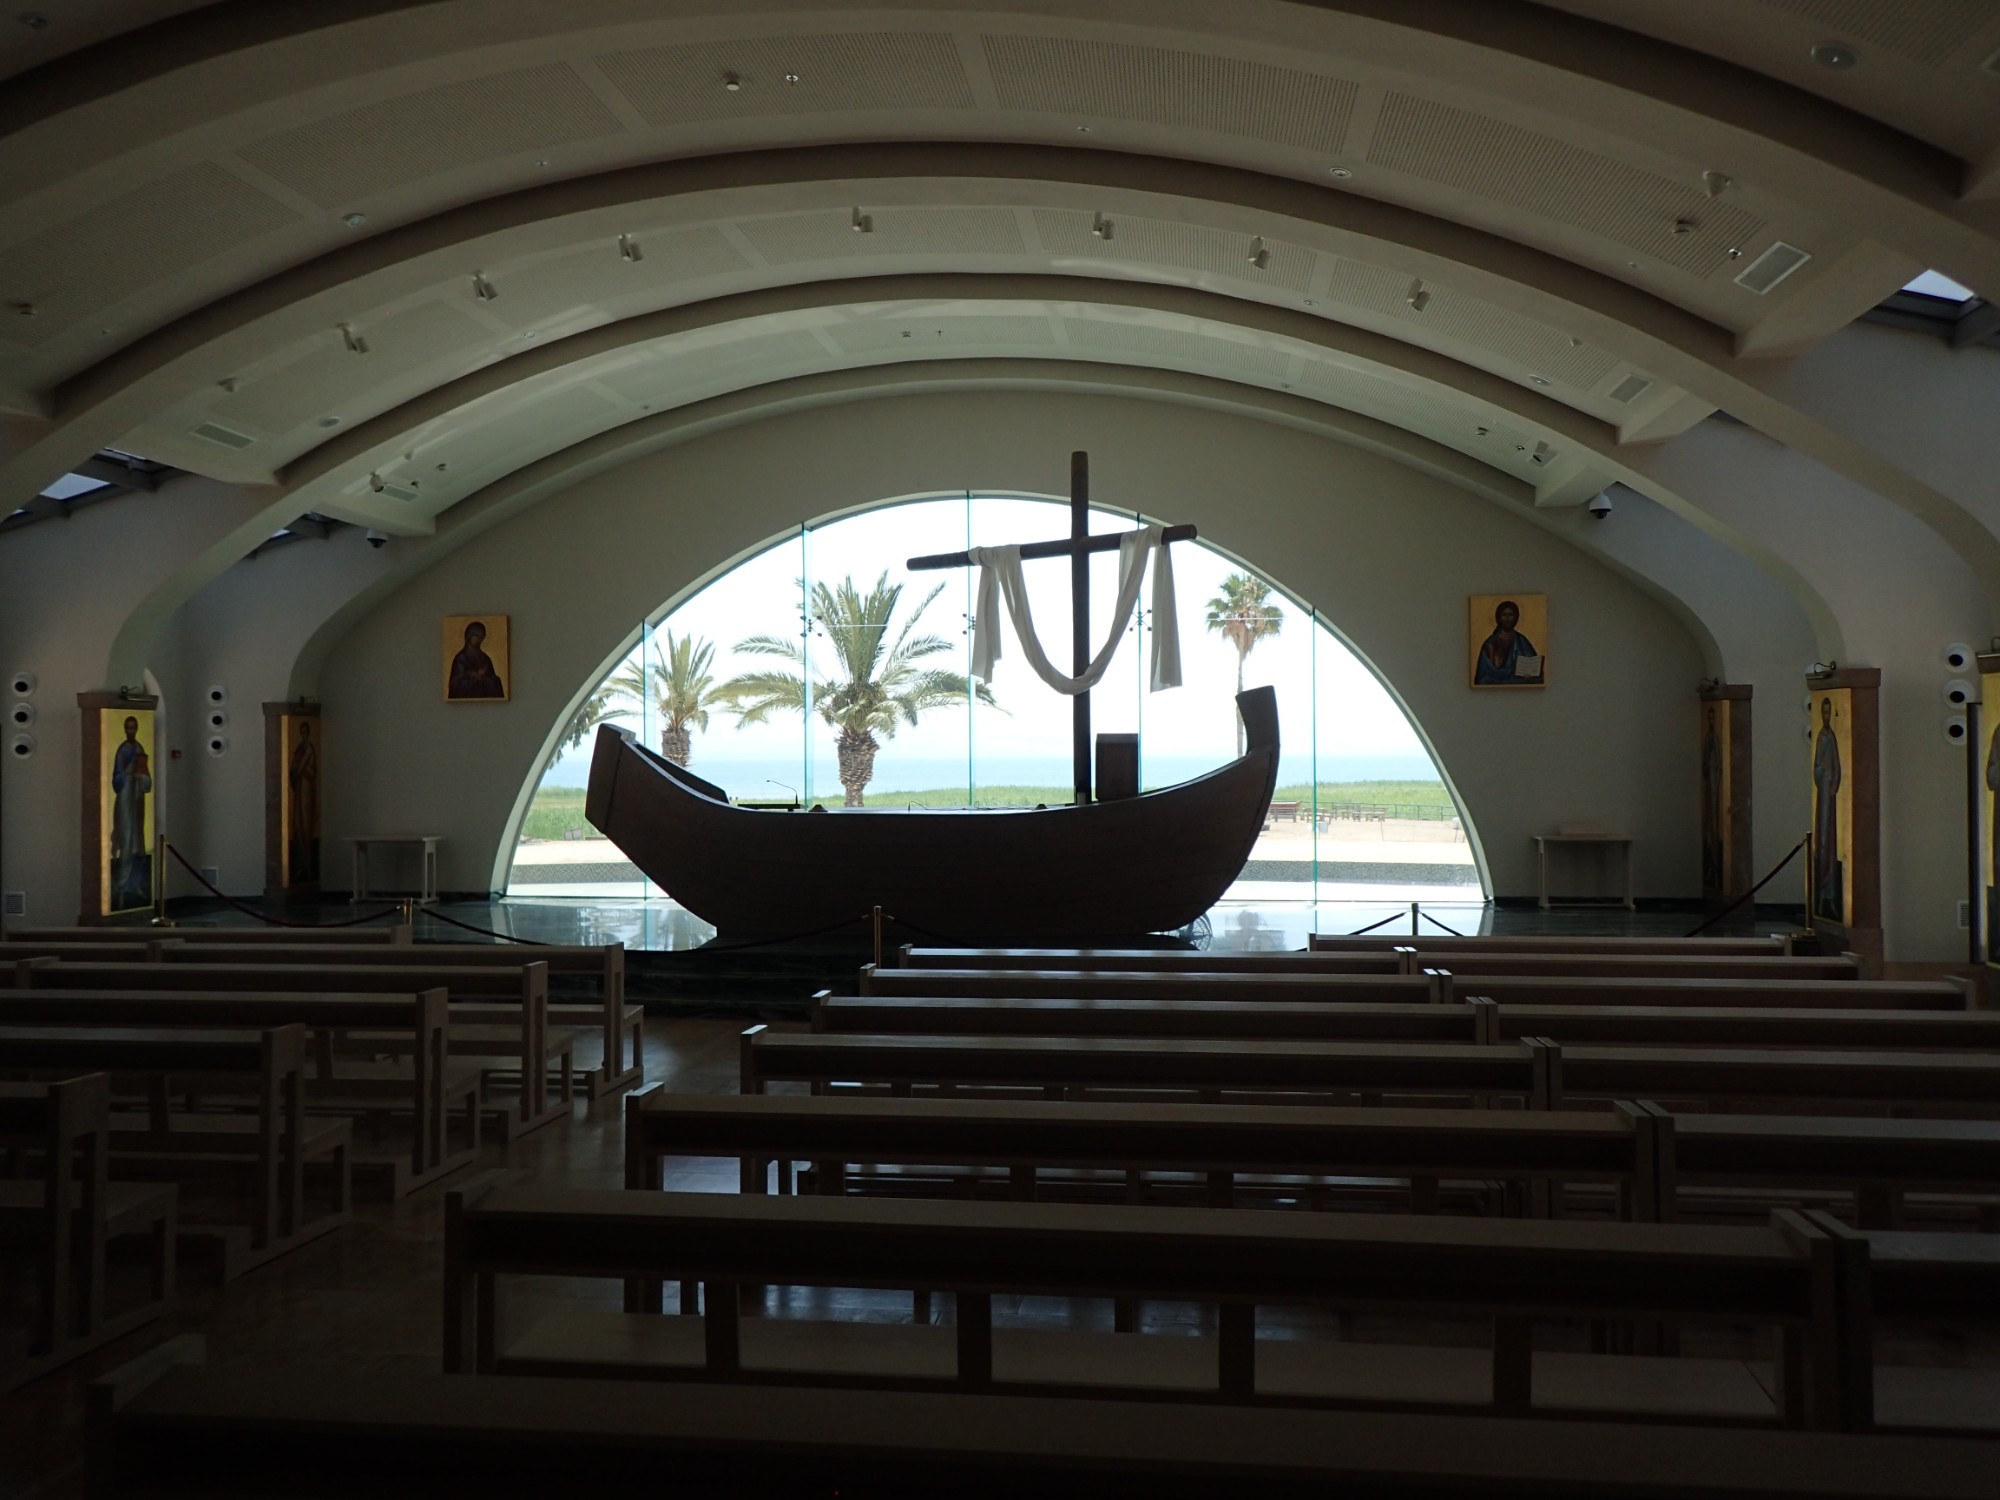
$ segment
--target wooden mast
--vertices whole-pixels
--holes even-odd
[[[1072,675],[1081,677],[1090,665],[1089,592],[1089,555],[1084,546],[1089,536],[1089,476],[1087,451],[1071,452],[1071,575],[1073,644]],[[1086,690],[1073,697],[1073,763],[1074,803],[1079,806],[1092,802],[1092,759],[1090,695]]]

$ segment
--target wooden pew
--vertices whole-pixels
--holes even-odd
[[[1866,1414],[1849,1410],[1873,1365],[1867,1325],[1850,1307],[1833,1262],[1854,1247],[1786,1210],[1761,1229],[1339,1214],[1262,1214],[1228,1210],[622,1192],[475,1186],[446,1195],[445,1370],[988,1390],[1035,1394],[1310,1405],[1458,1405],[1503,1415],[1607,1415],[1774,1422],[1782,1413],[1739,1363],[1533,1353],[1531,1319],[1656,1317],[1774,1325],[1785,1332],[1783,1421],[1838,1430]],[[1494,1321],[1490,1352],[1254,1338],[1257,1304],[1411,1309]],[[1018,1296],[1088,1296],[1206,1302],[1220,1307],[1216,1340],[993,1327],[992,1292]],[[767,1283],[953,1291],[954,1328],[740,1317],[738,1286]],[[643,1279],[624,1314],[573,1309],[512,1337],[497,1278],[523,1275]],[[664,1276],[704,1282],[703,1316],[658,1318],[645,1289]]]
[[[546,963],[551,980],[560,977],[590,981],[599,997],[595,1004],[551,999],[548,1009],[552,1025],[598,1028],[603,1039],[601,1064],[579,1071],[589,1096],[595,1098],[643,1081],[642,1008],[626,1004],[626,952],[623,944],[584,946],[541,944],[518,946],[490,943],[422,943],[391,949],[294,944],[284,948],[283,961],[290,964],[320,963],[336,969],[353,965],[431,967],[442,965],[517,970],[531,963]],[[166,961],[180,963],[272,962],[271,955],[176,933],[183,941],[161,954]]]
[[[1987,1105],[2000,1098],[2000,1055],[1915,1052],[1856,1052],[1718,1047],[1570,1047],[1542,1038],[1469,1046],[1447,1044],[1116,1038],[854,1035],[771,1032],[760,1025],[743,1033],[740,1093],[761,1093],[773,1082],[885,1084],[901,1092],[923,1084],[1077,1090],[1231,1091],[1322,1096],[1331,1091],[1404,1096],[1505,1097],[1535,1108],[1557,1108],[1576,1100],[1642,1099],[1863,1101],[1881,1105]]]
[[[260,1031],[239,1030],[0,1026],[0,1071],[13,1075],[93,1071],[146,1082],[150,1102],[144,1116],[111,1116],[110,1143],[114,1160],[156,1168],[185,1182],[196,1167],[249,1166],[253,1182],[248,1224],[180,1224],[181,1243],[218,1254],[225,1281],[346,1224],[350,1215],[349,1173],[351,1126],[347,1120],[306,1120],[303,1081],[307,1052],[307,1028],[294,1024]],[[189,1113],[170,1109],[171,1084],[214,1077],[255,1081],[255,1114]],[[332,1160],[332,1207],[311,1221],[306,1218],[306,1164],[322,1156]]]
[[[625,1119],[626,1186],[657,1189],[666,1157],[733,1157],[743,1164],[743,1191],[766,1191],[765,1162],[777,1163],[781,1191],[793,1162],[815,1162],[821,1191],[839,1191],[848,1165],[949,1168],[936,1179],[950,1190],[988,1168],[1004,1174],[1008,1193],[1036,1191],[1038,1169],[1198,1172],[1212,1206],[1244,1201],[1244,1174],[1324,1174],[1405,1180],[1412,1210],[1439,1207],[1436,1186],[1443,1178],[1556,1184],[1613,1183],[1626,1218],[1671,1221],[1706,1189],[1852,1195],[1863,1227],[1894,1228],[1904,1194],[1990,1194],[2000,1189],[2000,1122],[1677,1113],[1646,1102],[1595,1112],[1183,1104],[1175,1106],[989,1099],[838,1096],[688,1097],[652,1088],[628,1097]],[[1562,1192],[1522,1199],[1525,1212],[1561,1211]],[[1319,1198],[1310,1185],[1280,1183],[1255,1201],[1285,1196]]]
[[[1332,1092],[1464,1097],[1492,1094],[1543,1108],[1546,1082],[1540,1043],[1481,1045],[1286,1041],[1217,1041],[1181,1039],[843,1035],[773,1032],[760,1024],[743,1032],[739,1093],[760,1094],[775,1082],[885,1084],[902,1093],[917,1085],[970,1085],[1051,1091],[1086,1090],[1209,1092],[1235,1091],[1326,1096]]]
[[[1731,957],[1788,956],[1794,951],[1790,936],[1744,937],[1700,937],[1580,936],[1472,934],[1461,937],[1429,932],[1419,935],[1380,932],[1357,935],[1310,934],[1307,952],[1337,954],[1391,951],[1400,947],[1415,947],[1437,955],[1462,950],[1489,953],[1623,955],[1675,955]]]
[[[1715,956],[1515,953],[1456,949],[1445,951],[1418,947],[1401,954],[1409,973],[1435,968],[1449,970],[1464,987],[1472,977],[1503,976],[1761,981],[1766,980],[1808,980],[1847,983],[1861,979],[1861,961],[1855,956]]]
[[[163,1315],[173,1304],[176,1195],[174,1186],[109,1180],[109,1078],[97,1073],[47,1083],[0,1083],[0,1153],[16,1157],[14,1175],[0,1182],[0,1238],[10,1247],[27,1247],[37,1294],[22,1338],[0,1337],[0,1392],[11,1389]],[[150,1294],[133,1306],[109,1312],[107,1249],[114,1236],[146,1235],[150,1251]]]
[[[1000,998],[1108,998],[1297,1001],[1372,1003],[1422,1003],[1438,999],[1437,983],[1423,975],[1182,973],[1137,971],[899,969],[868,965],[860,969],[859,991],[864,996],[958,996]]]
[[[1968,980],[1848,980],[1838,981],[1765,979],[1754,981],[1672,978],[1595,978],[1547,975],[1517,976],[1490,975],[1458,976],[1446,968],[1431,970],[1441,1000],[1479,996],[1502,1003],[1612,1005],[1826,1009],[1840,1007],[1876,1010],[1894,1009],[1960,1011],[1972,1008],[1972,989]]]
[[[1554,1495],[1639,1500],[1991,1500],[1993,1447],[1981,1440],[1402,1413],[1326,1411],[1099,1400],[1086,1403],[1008,1395],[683,1384],[666,1403],[651,1385],[518,1376],[505,1381],[312,1367],[228,1371],[201,1366],[200,1340],[184,1335],[90,1387],[87,1408],[90,1493],[105,1500],[159,1500],[190,1493],[265,1497],[299,1472],[302,1444],[310,1443],[313,1493],[334,1500],[428,1500],[452,1490],[507,1500],[547,1500],[554,1475],[583,1475],[607,1493],[656,1489],[666,1473],[679,1494],[826,1494],[995,1500],[1027,1494],[1058,1500],[1144,1494],[1151,1500],[1209,1500],[1233,1493],[1282,1500],[1389,1493],[1415,1500],[1545,1500]]]
[[[1480,997],[1459,1005],[1112,999],[992,999],[976,997],[847,997],[820,990],[812,998],[811,1025],[815,1032],[955,1035],[1128,1036],[1456,1042],[1516,1041],[1535,1035],[1573,1043],[2000,1051],[2000,1013],[1933,1013],[1893,1010],[1769,1010],[1627,1006],[1497,1005]]]
[[[5,940],[29,943],[100,943],[121,941],[143,943],[165,937],[191,942],[270,946],[339,944],[361,946],[406,945],[412,942],[412,928],[406,923],[381,923],[348,927],[306,927],[220,926],[191,922],[164,928],[107,924],[76,927],[8,927]]]
[[[487,1116],[508,1140],[571,1115],[575,1031],[548,1024],[548,970],[538,962],[517,967],[344,965],[337,970],[337,988],[348,993],[405,994],[435,988],[446,988],[451,998],[450,1044],[453,1055],[508,1060],[486,1063],[488,1074],[518,1069],[520,1089],[513,1107],[486,1102]],[[14,964],[14,983],[19,988],[195,991],[324,992],[332,981],[328,968],[313,964],[227,962],[211,964],[161,963],[78,963],[38,958]],[[368,1051],[392,1051],[401,1044],[397,1033],[374,1033],[365,1038]]]
[[[811,1021],[814,1032],[954,1035],[1121,1036],[1426,1041],[1468,1044],[1481,1041],[1476,1007],[1429,1004],[1292,1002],[1117,999],[838,996],[822,990],[813,995]]]
[[[742,1163],[742,1191],[766,1191],[765,1163],[777,1163],[781,1191],[795,1162],[816,1162],[819,1192],[839,1194],[849,1165],[954,1168],[940,1179],[949,1191],[979,1169],[999,1169],[1008,1194],[1035,1198],[1040,1173],[1195,1174],[1198,1194],[1212,1207],[1235,1203],[1244,1174],[1286,1174],[1276,1193],[1321,1199],[1313,1184],[1289,1181],[1295,1175],[1403,1179],[1413,1211],[1434,1209],[1442,1177],[1522,1183],[1558,1180],[1610,1182],[1648,1208],[1659,1196],[1648,1181],[1660,1154],[1649,1139],[1654,1115],[1637,1107],[1594,1113],[1185,1104],[1168,1110],[1151,1105],[961,1098],[679,1096],[654,1086],[627,1096],[624,1133],[626,1186],[659,1190],[668,1157],[730,1157]],[[1108,1191],[1119,1197],[1140,1185],[1123,1176]],[[2000,1181],[2000,1127],[1996,1127],[1994,1178]]]
[[[469,1164],[477,1156],[480,1116],[479,1069],[449,1056],[447,991],[436,989],[405,995],[296,992],[291,993],[0,989],[0,1025],[263,1028],[298,1023],[321,1033],[306,1087],[307,1102],[319,1112],[381,1112],[385,1104],[408,1112],[412,1127],[405,1147],[356,1146],[353,1163],[354,1174],[378,1179],[392,1200]],[[334,1056],[332,1034],[354,1029],[401,1032],[410,1039],[408,1073]],[[455,1102],[466,1110],[464,1142],[452,1145],[450,1127]]]
[[[1307,951],[1257,952],[1086,948],[951,948],[904,944],[897,950],[899,968],[962,970],[1030,970],[1196,973],[1210,972],[1392,975],[1406,971],[1393,950],[1319,956]]]

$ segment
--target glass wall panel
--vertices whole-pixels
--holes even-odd
[[[800,530],[723,574],[636,631],[634,648],[587,697],[542,776],[521,833],[510,894],[659,897],[622,855],[581,821],[594,724],[616,722],[744,803],[980,807],[1066,804],[1072,796],[1072,700],[1041,682],[1007,620],[988,702],[969,680],[977,577],[973,569],[910,574],[910,556],[1066,537],[1069,511],[1062,501],[965,493],[886,506]],[[1142,786],[1151,790],[1199,776],[1241,753],[1238,687],[1276,687],[1283,747],[1272,809],[1245,869],[1212,921],[1219,946],[1297,946],[1305,930],[1349,931],[1420,900],[1457,925],[1478,922],[1477,910],[1450,916],[1449,904],[1481,902],[1482,890],[1457,807],[1417,733],[1390,692],[1318,616],[1255,571],[1197,542],[1174,547],[1183,687],[1150,694],[1150,581],[1092,699],[1092,732],[1139,734]],[[1043,649],[1059,672],[1071,671],[1070,563],[1056,558],[1026,564],[1027,599]],[[1118,573],[1115,551],[1090,560],[1091,646],[1103,647],[1112,623]],[[1092,508],[1092,533],[1119,533],[1146,522],[1141,512]]]

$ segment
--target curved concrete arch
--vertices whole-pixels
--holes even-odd
[[[731,428],[821,405],[876,400],[942,388],[984,390],[1078,390],[1079,367],[1046,361],[974,361],[883,366],[804,377],[743,390],[620,426],[523,467],[447,512],[434,536],[397,542],[387,569],[327,618],[304,646],[293,669],[287,696],[312,696],[321,670],[337,642],[387,598],[454,550],[538,502],[586,480],[667,448]],[[1529,488],[1440,445],[1413,438],[1406,430],[1304,398],[1195,375],[1123,366],[1090,366],[1091,389],[1227,411],[1317,434],[1392,458],[1494,502],[1524,520],[1550,530],[1549,516],[1534,509]],[[1711,674],[1722,676],[1727,665],[1712,632],[1686,602],[1628,563],[1565,537],[1669,610],[1694,639]],[[1825,640],[1841,640],[1832,613],[1802,577],[1779,575],[1777,581],[1792,590]],[[715,563],[701,583],[739,564],[750,553],[741,551]]]
[[[1145,0],[1072,0],[1064,6],[1016,4],[994,20],[1269,49],[1423,79],[1458,97],[1524,101],[1579,128],[1668,143],[1692,160],[1728,161],[1742,176],[1801,183],[1807,205],[1856,200],[1921,259],[1988,286],[2000,281],[1992,215],[1961,198],[1968,164],[1877,121],[1744,68],[1548,6],[1492,3],[1423,7],[1417,16],[1395,0],[1248,0],[1173,14],[1171,26]],[[236,118],[260,123],[304,106],[324,114],[340,99],[386,92],[401,74],[472,76],[522,56],[561,56],[566,43],[582,51],[597,34],[627,46],[722,36],[699,0],[574,0],[556,11],[528,0],[448,0],[419,6],[388,0],[324,0],[314,7],[257,8],[258,18],[200,10],[15,81],[0,130],[45,159],[22,173],[31,190],[103,166],[107,153],[91,149],[100,132],[74,129],[78,114],[94,113],[118,139],[154,140]],[[799,23],[798,6],[736,6],[736,35],[768,34],[781,22]],[[940,6],[897,13],[903,25],[965,25],[964,10]],[[829,0],[807,14],[820,25],[851,12],[879,17],[878,8]],[[160,56],[174,59],[174,72],[159,74]]]
[[[485,239],[480,227],[533,223],[547,193],[566,198],[575,221],[658,200],[661,174],[675,177],[678,202],[693,203],[711,192],[809,195],[802,176],[831,201],[844,203],[863,185],[890,201],[923,201],[965,193],[945,176],[949,167],[985,188],[1061,165],[1059,181],[1031,180],[1034,191],[1103,192],[1110,186],[1167,195],[1166,175],[1185,188],[1181,164],[1045,149],[908,147],[830,148],[761,154],[755,162],[704,161],[616,173],[471,206],[301,267],[191,316],[122,352],[62,391],[58,418],[0,471],[0,481],[39,486],[97,447],[113,442],[169,394],[224,379],[234,360],[273,326],[328,327],[338,303],[381,270],[435,267]],[[1753,368],[1733,359],[1726,332],[1605,276],[1595,276],[1502,238],[1377,204],[1366,252],[1397,267],[1448,278],[1484,297],[1577,331],[1862,484],[1915,515],[1947,541],[2000,597],[2000,540],[1962,506],[1857,442],[1765,392]],[[1296,211],[1272,226],[1333,254],[1357,241],[1351,224],[1333,222],[1335,194],[1222,168],[1198,168],[1207,209],[1250,216]],[[532,355],[515,355],[500,367],[522,373],[581,339],[586,347],[611,324],[544,344]],[[1097,286],[1142,287],[1162,299],[1186,289],[1114,277],[1078,277]],[[1239,298],[1246,320],[1277,314],[1275,305]],[[1563,281],[1566,297],[1535,287],[1537,271]],[[1450,358],[1412,344],[1411,360]],[[680,309],[625,320],[646,327]],[[585,187],[600,197],[588,208],[575,200]],[[616,217],[604,217],[593,232],[606,237]],[[336,453],[354,446],[351,432],[333,443]]]

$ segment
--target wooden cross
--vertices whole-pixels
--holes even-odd
[[[1019,551],[1023,560],[1068,556],[1071,560],[1071,590],[1074,676],[1082,676],[1090,664],[1089,555],[1117,550],[1122,534],[1090,535],[1088,453],[1076,450],[1071,456],[1070,537],[1061,540],[1024,544]],[[1073,697],[1073,766],[1075,803],[1083,806],[1092,800],[1092,744],[1089,693],[1085,691]],[[968,551],[914,557],[905,564],[913,572],[972,566]],[[1164,528],[1162,544],[1194,539],[1198,532],[1192,524]]]

